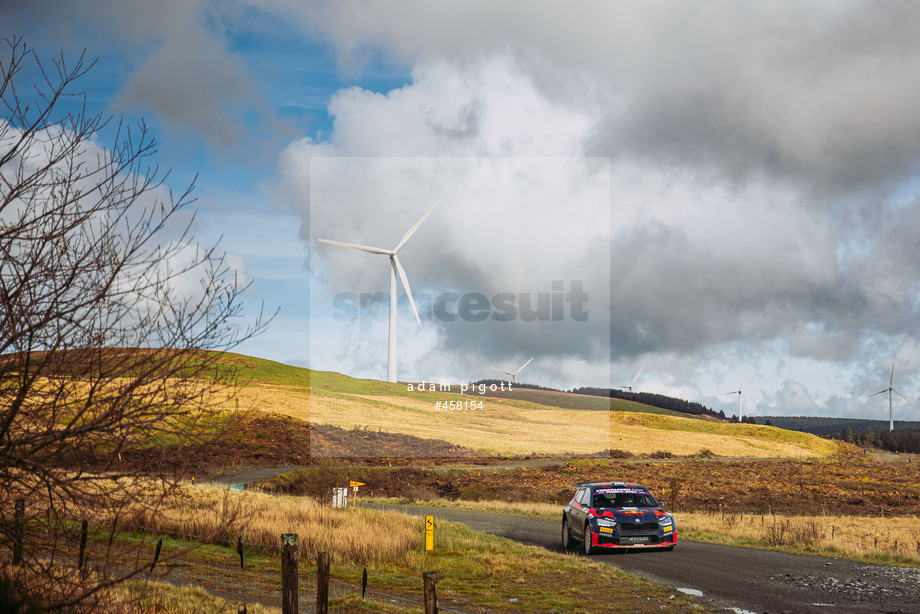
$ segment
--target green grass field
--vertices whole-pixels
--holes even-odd
[[[762,426],[715,422],[630,401],[523,388],[501,391],[462,390],[455,384],[447,391],[417,391],[417,384],[395,383],[352,378],[342,374],[308,370],[257,358],[228,354],[224,359],[240,367],[240,379],[244,384],[236,400],[240,407],[286,415],[309,424],[395,436],[399,435],[440,442],[484,455],[511,456],[537,455],[552,456],[608,454],[612,449],[637,454],[666,453],[684,457],[709,452],[721,456],[761,458],[800,458],[828,456],[837,450],[831,442],[810,435]],[[315,444],[311,451],[318,456],[345,454],[340,445],[334,452]],[[445,409],[450,403],[461,403],[462,410]]]

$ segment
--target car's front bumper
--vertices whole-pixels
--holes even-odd
[[[655,548],[670,547],[676,544],[677,536],[677,530],[665,532],[660,531],[656,534],[621,534],[614,530],[607,532],[605,527],[601,527],[600,531],[591,533],[592,546],[603,548]]]

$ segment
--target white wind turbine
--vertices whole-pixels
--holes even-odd
[[[739,424],[742,420],[742,398],[747,399],[749,403],[753,406],[756,411],[757,408],[753,401],[743,393],[743,385],[746,378],[746,373],[742,380],[741,384],[738,390],[724,393],[721,393],[716,396],[721,396],[734,394],[738,394],[738,400],[739,408],[738,408]]]
[[[489,367],[495,370],[506,374],[512,376],[512,383],[517,383],[516,376],[535,358],[533,357],[522,365],[517,371],[513,372],[507,371],[493,367]]]
[[[889,402],[890,431],[894,431],[893,420],[893,415],[892,392],[897,394],[909,402],[911,401],[893,387],[893,382],[894,362],[892,366],[889,387],[869,396],[874,396],[888,392]]]
[[[391,250],[323,239],[317,239],[321,242],[336,245],[370,253],[388,255],[390,260],[388,353],[387,374],[387,380],[391,382],[397,382],[396,333],[397,301],[397,273],[406,292],[416,320],[420,325],[420,319],[410,288],[406,274],[398,259],[398,252],[405,244],[422,223],[431,213],[441,200],[439,199],[405,234],[396,246]]]
[[[613,387],[624,388],[629,389],[629,392],[633,392],[633,388],[639,376],[644,368],[644,364],[637,373],[633,380],[631,384],[627,385],[618,385]]]

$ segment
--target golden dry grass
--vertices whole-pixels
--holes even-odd
[[[236,614],[240,611],[236,604],[211,594],[202,588],[188,586],[182,587],[160,582],[129,582],[116,588],[113,592],[124,610],[124,614],[200,614],[204,612],[211,614]],[[281,614],[281,608],[248,603],[246,607],[247,614]]]
[[[210,485],[196,485],[188,482],[180,483],[177,489],[169,490],[167,484],[157,480],[140,478],[116,480],[101,479],[88,484],[87,501],[92,500],[95,491],[124,489],[137,495],[122,501],[118,510],[104,504],[102,497],[95,497],[100,503],[96,506],[85,505],[70,511],[72,520],[86,520],[97,527],[110,527],[113,520],[123,527],[177,535],[204,541],[226,541],[234,543],[240,535],[248,543],[273,548],[278,547],[282,533],[298,533],[300,549],[311,552],[328,551],[343,559],[360,563],[379,562],[403,562],[410,551],[419,550],[424,543],[423,519],[399,515],[386,518],[368,509],[335,509],[321,504],[309,497],[275,496],[255,490],[237,491]],[[45,506],[44,499],[33,497],[26,499],[27,515],[34,517],[44,516]]]
[[[798,549],[809,549],[835,551],[856,557],[871,557],[877,555],[889,555],[904,563],[920,567],[920,531],[917,516],[883,518],[854,516],[801,516],[704,513],[675,513],[679,531],[691,531],[765,543],[771,546],[788,546]]]
[[[554,520],[561,516],[561,506],[556,504],[532,502],[511,502],[495,500],[485,500],[475,501],[467,500],[459,501],[440,498],[429,500],[414,500],[406,498],[373,498],[373,502],[403,504],[410,504],[451,509],[463,509],[475,511],[505,513],[512,515],[543,519]]]
[[[405,561],[410,552],[421,549],[425,530],[421,519],[403,516],[384,517],[364,510],[349,509],[343,510],[326,507],[307,497],[279,497],[256,491],[239,492],[207,487],[188,487],[153,513],[140,507],[124,519],[126,523],[156,531],[173,532],[234,542],[240,534],[248,543],[277,547],[282,533],[297,533],[300,549],[311,552],[330,551],[340,560],[344,559],[360,563]]]
[[[543,406],[524,401],[466,394],[407,393],[403,396],[355,394],[310,390],[303,387],[260,384],[240,389],[233,407],[275,412],[313,423],[350,429],[361,428],[441,440],[488,454],[509,455],[543,454],[548,455],[605,453],[610,449],[627,450],[635,455],[663,451],[678,455],[692,455],[707,450],[719,455],[758,458],[804,458],[830,455],[837,451],[832,443],[810,435],[751,425],[723,424],[689,418],[631,412],[566,409]],[[436,400],[483,403],[483,409],[452,411],[437,408]]]

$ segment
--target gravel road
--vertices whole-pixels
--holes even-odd
[[[623,554],[599,554],[592,559],[653,580],[685,593],[698,596],[703,603],[716,610],[737,612],[802,613],[889,612],[920,613],[920,570],[863,564],[833,559],[680,541],[673,552],[642,551]],[[559,524],[549,521],[521,518],[508,515],[433,508],[362,503],[363,507],[396,510],[415,515],[432,515],[437,519],[462,523],[474,529],[560,552]]]

